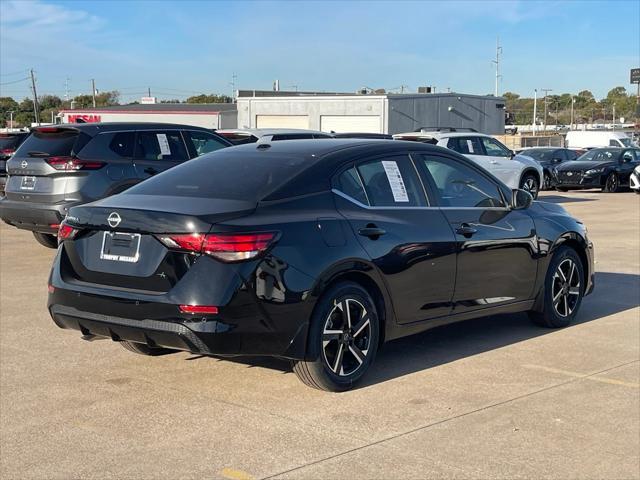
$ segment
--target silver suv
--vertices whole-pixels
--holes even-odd
[[[7,163],[8,178],[5,188],[5,196],[0,202],[0,218],[8,224],[32,231],[38,242],[50,248],[57,247],[57,229],[71,206],[86,203],[121,192],[135,184],[194,157],[232,145],[229,141],[207,129],[182,125],[157,123],[87,123],[40,127],[36,127]]]

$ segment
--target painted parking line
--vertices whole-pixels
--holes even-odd
[[[591,374],[586,374],[547,367],[540,365],[527,364],[522,366],[525,368],[540,370],[576,378],[581,378],[587,380],[616,385],[639,389],[640,387],[640,383],[628,382],[610,378],[594,376]]]
[[[255,478],[248,473],[241,470],[230,468],[225,468],[218,472],[222,477],[232,480],[252,480]]]

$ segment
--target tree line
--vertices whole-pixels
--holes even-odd
[[[636,111],[636,96],[631,92],[627,92],[624,87],[619,86],[610,90],[603,99],[597,100],[589,90],[582,90],[576,94],[566,93],[558,95],[546,95],[547,111],[546,124],[557,124],[569,125],[571,121],[571,107],[573,101],[574,123],[612,123],[615,106],[615,123],[619,122],[621,117],[627,122],[633,122],[634,117],[640,116],[640,112]],[[534,97],[524,97],[512,92],[506,92],[503,96],[506,100],[505,105],[509,122],[516,124],[533,124]],[[544,97],[538,96],[537,101],[537,110],[536,115],[538,124],[544,124]]]
[[[25,98],[20,101],[8,96],[0,98],[0,127],[9,126],[10,119],[13,118],[14,126],[19,127],[29,126],[35,121],[34,104],[32,98]],[[39,115],[41,124],[51,122],[52,115],[56,116],[61,109],[79,109],[93,108],[93,95],[78,95],[68,102],[55,95],[43,95],[38,97]],[[232,98],[225,95],[202,94],[189,97],[185,100],[162,100],[161,103],[232,103]],[[121,105],[119,91],[108,91],[96,94],[96,108],[118,105]],[[138,101],[124,103],[127,104],[138,104]]]

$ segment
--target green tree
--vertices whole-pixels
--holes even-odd
[[[186,99],[186,103],[231,103],[232,99],[226,95],[222,95],[210,94],[211,95],[200,94],[202,95],[192,96]]]

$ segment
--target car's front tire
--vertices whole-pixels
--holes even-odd
[[[604,187],[602,189],[603,192],[610,193],[617,193],[620,189],[620,184],[619,179],[616,173],[612,172],[606,178]]]
[[[546,274],[544,288],[544,303],[542,312],[528,312],[531,319],[539,325],[551,328],[558,328],[565,327],[571,324],[575,318],[581,305],[585,290],[583,265],[576,251],[568,246],[560,246],[554,255],[550,263]]]
[[[176,352],[170,349],[158,347],[149,347],[148,345],[134,342],[126,341],[122,341],[118,342],[123,346],[122,347],[129,351],[133,352],[137,354],[148,356],[156,356],[163,355]]]
[[[48,248],[57,249],[58,245],[58,240],[56,235],[37,232],[32,232],[34,237],[38,243]]]
[[[520,188],[527,191],[531,194],[534,199],[537,199],[540,187],[540,183],[538,178],[535,174],[531,173],[525,173],[522,177],[520,183]]]
[[[374,360],[378,346],[379,334],[379,321],[376,307],[369,293],[357,283],[349,282],[340,282],[331,287],[318,301],[311,318],[308,337],[306,359],[293,362],[293,370],[299,379],[308,386],[323,390],[336,392],[348,390],[362,378]]]

